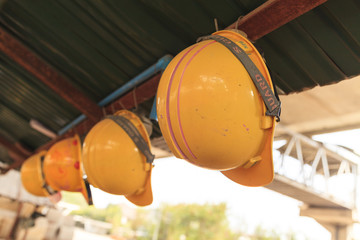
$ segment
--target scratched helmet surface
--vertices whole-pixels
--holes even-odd
[[[54,144],[48,151],[45,157],[44,164],[44,169],[45,179],[48,185],[55,190],[60,191],[81,192],[88,204],[92,204],[90,189],[86,184],[83,178],[83,171],[81,153],[81,142],[79,136],[75,135],[74,137],[68,138],[60,141]]]
[[[214,40],[204,40],[189,47],[178,54],[170,63],[162,75],[157,92],[157,112],[159,124],[163,135],[169,147],[175,156],[186,160],[198,166],[215,170],[221,170],[223,174],[235,182],[248,186],[262,186],[271,182],[273,178],[272,146],[275,121],[274,117],[265,115],[266,109],[263,100],[244,65],[222,44]],[[230,30],[224,30],[212,34],[223,36],[232,41],[245,52],[263,75],[271,91],[274,91],[270,76],[263,59],[251,42],[239,32]]]

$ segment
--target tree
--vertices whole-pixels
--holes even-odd
[[[213,240],[232,239],[236,239],[236,236],[230,231],[226,215],[226,204],[224,203],[215,205],[209,204],[202,205],[196,204],[184,205],[186,204],[172,205],[166,205],[162,207],[162,215],[160,225],[159,240],[176,240],[180,239],[193,240]]]
[[[62,191],[61,194],[62,198],[61,200],[68,203],[80,206],[80,207],[84,207],[88,206],[88,205],[85,200],[82,194],[78,192],[70,192]]]
[[[280,232],[274,229],[266,229],[264,228],[260,225],[259,225],[255,228],[254,233],[254,234],[251,239],[254,240],[278,240],[283,239],[296,240],[296,233],[295,233],[290,230],[289,231],[289,232],[280,233]]]

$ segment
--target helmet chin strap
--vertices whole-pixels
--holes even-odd
[[[151,152],[147,144],[137,129],[129,120],[124,117],[115,115],[110,115],[112,116],[107,116],[106,119],[109,119],[113,121],[118,125],[125,131],[135,144],[138,148],[144,155],[146,158],[146,162],[150,164],[153,162],[155,157]]]
[[[52,187],[48,185],[45,180],[45,176],[43,171],[43,167],[45,156],[46,155],[44,155],[40,157],[41,163],[41,173],[43,181],[43,185],[42,187],[51,195],[56,194],[57,192],[57,191],[51,188]]]
[[[266,114],[268,116],[272,116],[276,117],[276,121],[280,122],[281,103],[277,94],[273,92],[270,86],[263,75],[253,62],[248,56],[244,50],[235,43],[229,39],[225,37],[218,35],[208,35],[210,36],[205,36],[198,39],[197,41],[210,40],[214,40],[218,42],[230,50],[233,55],[241,62],[249,74],[253,82],[260,94],[264,102],[267,109]]]
[[[92,196],[90,185],[87,179],[88,178],[83,178],[84,184],[86,189],[85,189],[88,199],[88,203],[89,205],[93,205],[93,201]]]

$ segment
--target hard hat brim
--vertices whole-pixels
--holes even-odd
[[[149,173],[146,182],[144,186],[144,190],[142,193],[135,195],[131,195],[125,196],[129,201],[138,206],[146,206],[150,205],[153,201],[153,197],[151,183],[151,172],[152,170],[150,168]]]
[[[231,180],[239,184],[246,186],[253,187],[257,187],[264,186],[269,184],[273,181],[274,175],[273,160],[273,156],[272,152],[273,148],[274,126],[270,129],[268,129],[268,134],[263,150],[260,156],[263,159],[253,166],[249,168],[237,167],[237,168],[225,171],[221,171],[222,175],[223,174]],[[275,118],[272,123],[275,125]]]
[[[144,191],[139,194],[127,195],[125,196],[129,201],[138,206],[146,206],[150,205],[153,201],[153,196],[152,192],[151,179],[152,166],[150,164],[149,172],[147,176],[146,181],[144,187]],[[131,119],[131,118],[136,119],[137,124],[134,123],[139,132],[142,136],[149,147],[150,148],[151,146],[149,137],[145,127],[142,123],[141,121],[134,113],[126,111],[122,111],[118,114],[123,113],[121,115],[125,116],[126,118]]]

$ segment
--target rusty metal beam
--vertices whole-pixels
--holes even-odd
[[[121,97],[105,107],[106,114],[112,114],[119,110],[124,109],[130,109],[135,107],[143,102],[148,100],[155,96],[160,79],[161,75],[162,74],[158,74],[153,77],[141,85],[136,88],[132,91]],[[73,136],[75,134],[83,135],[87,133],[96,123],[96,122],[89,119],[85,120],[63,135],[56,138],[50,141],[44,145],[35,150],[37,152],[48,149],[58,141],[67,137]]]
[[[24,153],[18,149],[18,147],[14,144],[10,143],[8,140],[1,136],[0,137],[0,145],[4,146],[9,152],[10,153],[19,157],[19,159],[26,158],[30,155]]]
[[[0,50],[17,63],[45,84],[64,99],[72,105],[91,119],[97,121],[102,112],[100,107],[82,92],[76,88],[61,74],[41,58],[31,51],[18,40],[4,29],[0,27]]]
[[[328,0],[269,0],[263,4],[225,29],[232,29],[236,28],[243,31],[247,34],[248,38],[252,40],[256,40],[271,32],[294,19],[327,1]]]
[[[14,160],[14,163],[9,166],[8,169],[11,169],[19,167],[31,154],[32,153],[26,153],[20,150],[17,144],[13,144],[8,141],[8,140],[1,136],[0,137],[0,145],[4,146],[8,151],[9,156]],[[7,169],[2,169],[2,173],[6,172]]]
[[[118,110],[125,108],[126,109],[130,109],[136,107],[136,104],[139,104],[155,96],[161,76],[161,74],[158,74],[153,77],[132,91],[128,93],[122,97],[116,100],[105,108],[107,113],[113,113]],[[136,98],[136,103],[135,101]]]
[[[15,143],[14,144],[14,145],[17,149],[19,151],[25,155],[26,156],[30,156],[32,153],[32,151],[28,149],[29,148],[23,146],[21,143],[17,142]]]

